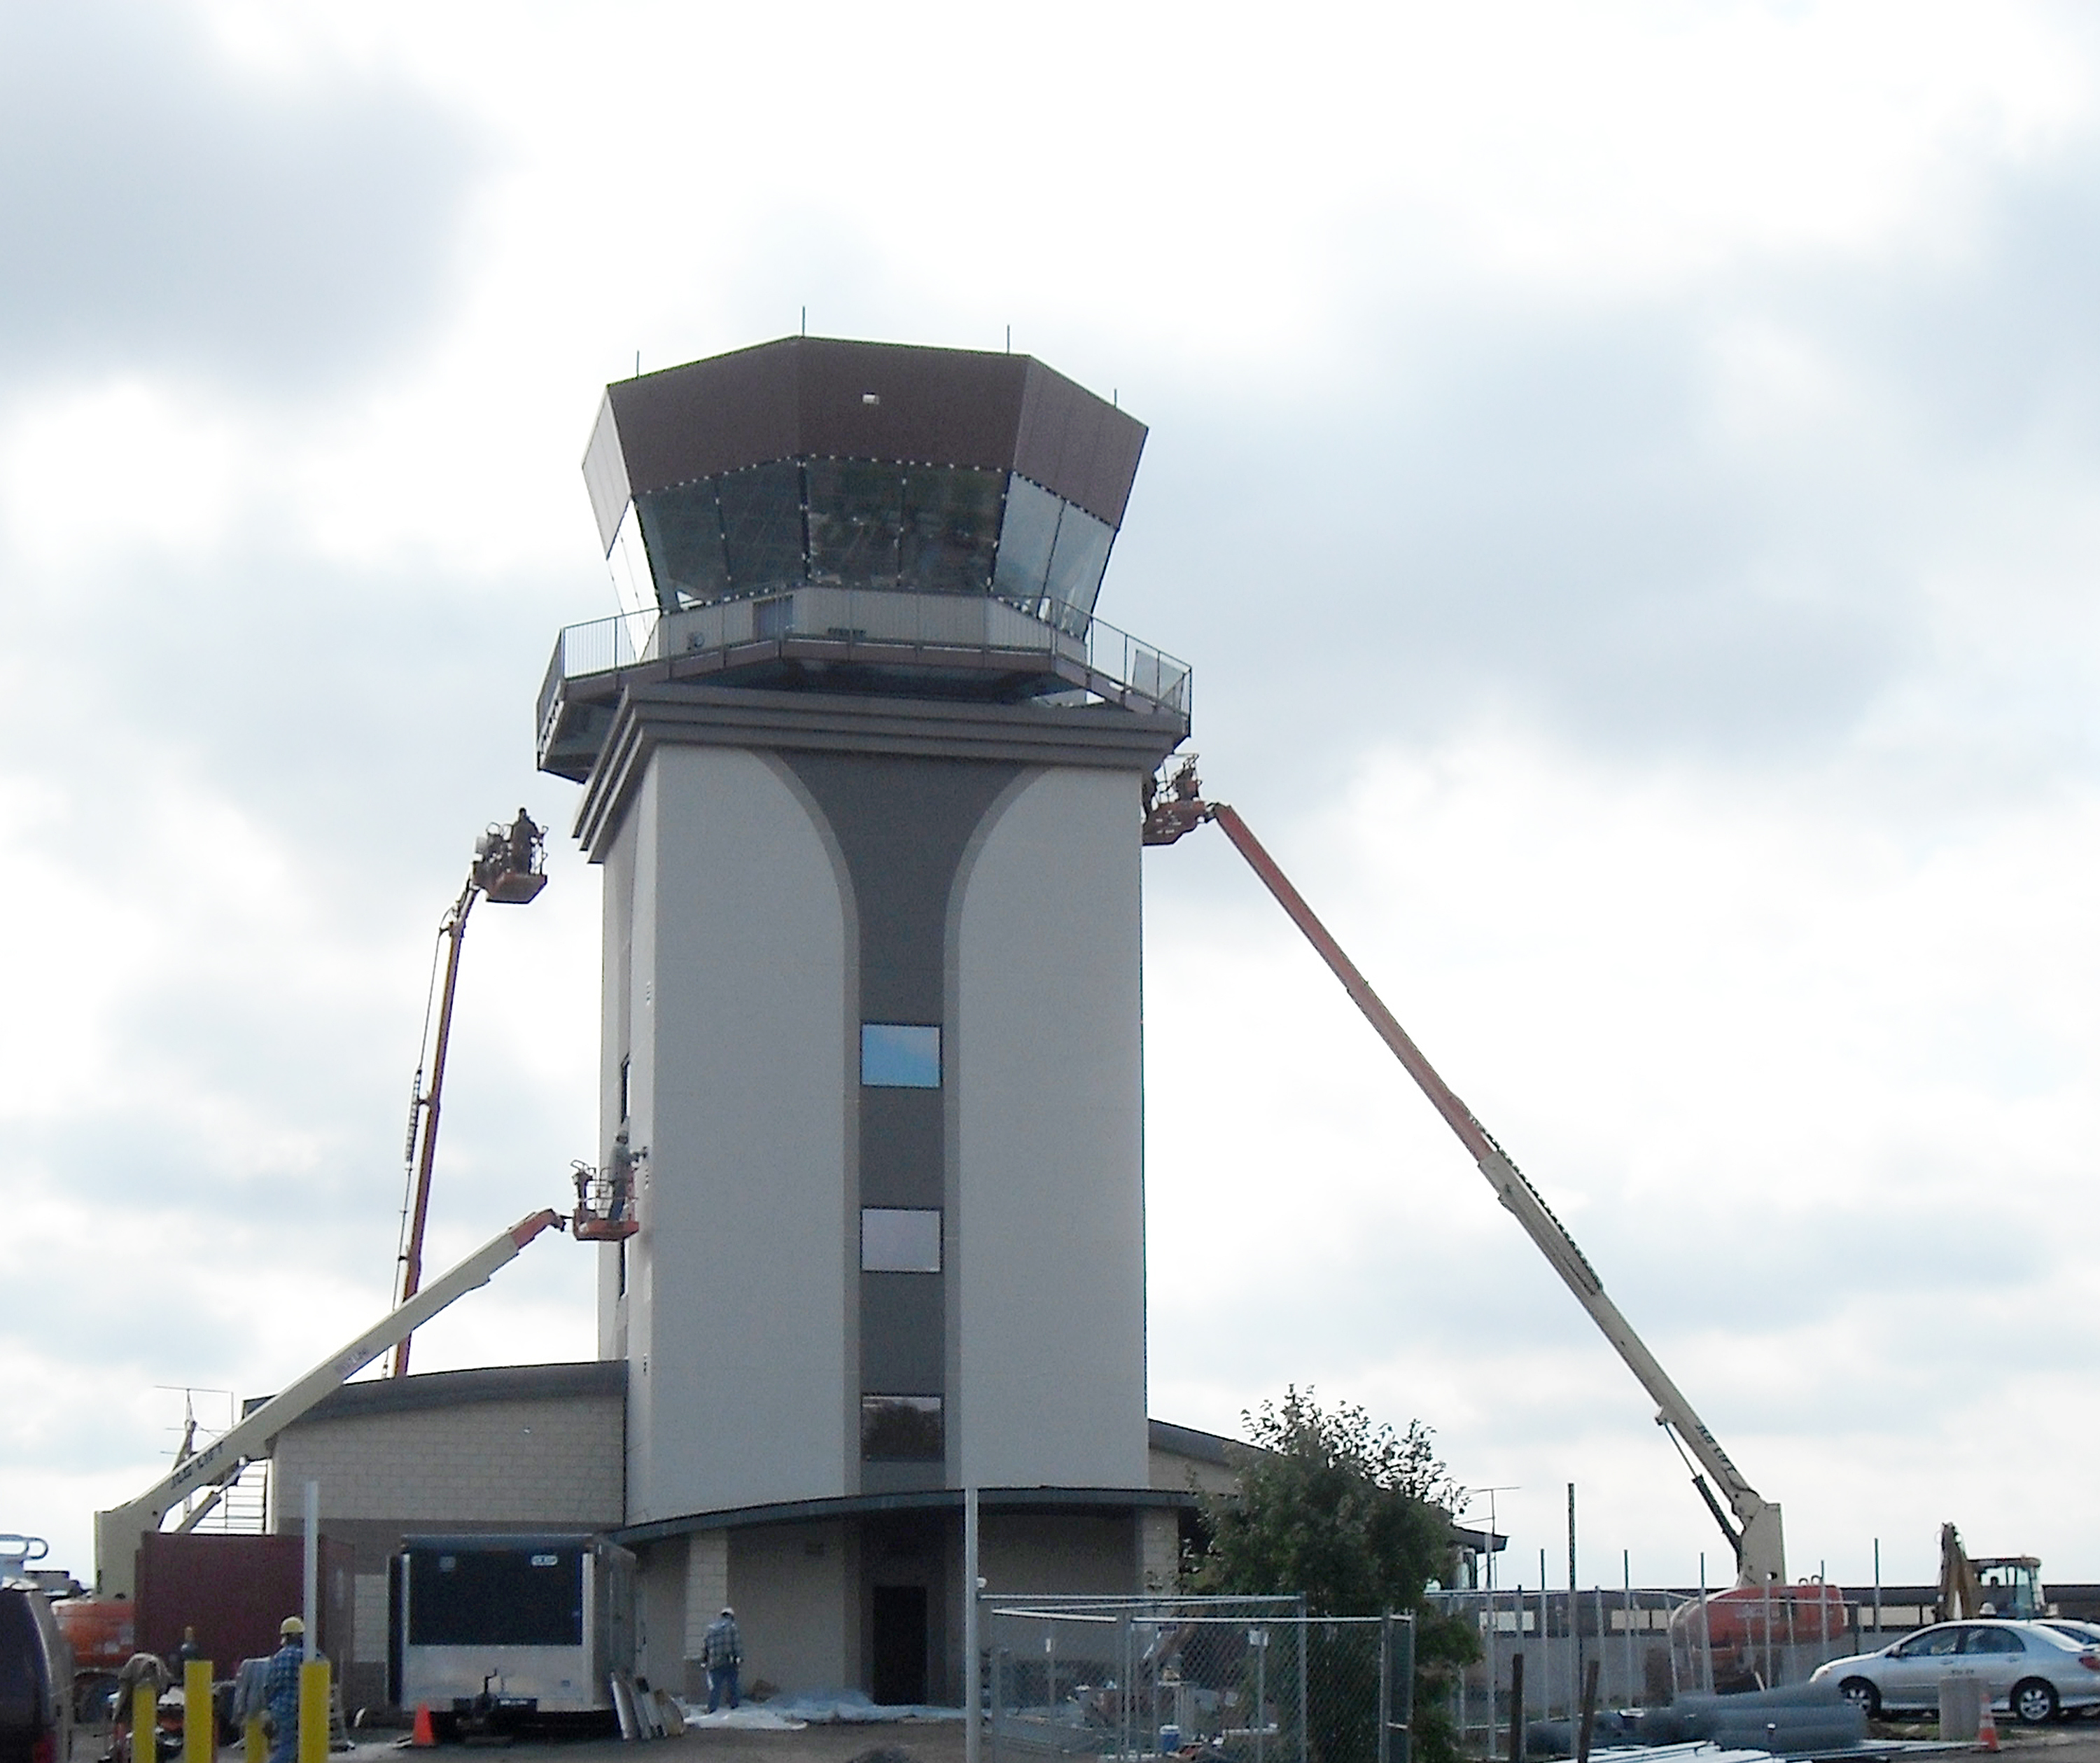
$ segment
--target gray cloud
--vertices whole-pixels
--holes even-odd
[[[0,281],[0,371],[15,379],[68,377],[145,364],[278,392],[355,375],[419,331],[459,266],[458,225],[475,154],[457,120],[404,85],[335,66],[302,84],[250,82],[223,60],[196,20],[179,7],[125,0],[86,0],[77,6],[0,6],[0,236],[7,239],[7,273]]]
[[[1888,261],[1758,263],[1694,292],[1634,303],[1414,305],[1335,346],[1352,355],[1351,376],[1302,405],[1232,409],[1217,384],[1175,386],[1139,408],[1154,432],[1102,608],[1198,663],[1199,725],[1249,731],[1243,764],[1271,770],[1314,747],[1433,740],[1489,705],[1595,751],[1618,758],[1679,756],[1730,769],[1816,764],[1842,750],[1891,691],[1926,677],[1950,703],[1969,659],[1935,647],[1931,573],[1970,520],[2002,521],[2001,486],[2037,469],[2075,476],[2100,452],[2100,345],[2089,317],[2100,299],[2100,151],[2089,143],[2059,158],[1996,171],[1965,208],[1964,249]],[[1767,435],[1732,427],[1727,400],[1766,389],[1727,353],[1741,324],[1835,371],[1829,416],[1795,410]],[[1965,739],[2035,744],[2032,698],[1993,690],[1965,705]],[[2049,760],[2089,767],[2092,745],[2057,731]],[[2088,669],[2058,654],[2043,665],[2081,700]]]

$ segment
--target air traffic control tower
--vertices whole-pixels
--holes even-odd
[[[624,1129],[641,1160],[633,1236],[600,1247],[599,1355],[627,1363],[626,1531],[642,1558],[644,1670],[677,1684],[716,1611],[733,1603],[747,1635],[746,1681],[866,1688],[886,1702],[955,1699],[961,1664],[961,1490],[982,1489],[982,1572],[995,1590],[1128,1592],[1173,1562],[1176,1498],[1148,1487],[1140,1099],[1140,855],[1143,783],[1189,730],[1189,669],[1097,619],[1094,606],[1146,435],[1142,425],[1037,361],[1021,356],[794,337],[610,386],[584,464],[601,538],[646,563],[644,604],[562,632],[538,702],[539,765],[584,785],[575,834],[605,874],[602,1147]]]

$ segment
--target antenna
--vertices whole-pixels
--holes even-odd
[[[1005,328],[1005,352],[1011,354],[1012,334],[1012,327],[1009,322]]]
[[[807,307],[805,303],[801,308],[801,334],[806,337],[807,334]]]

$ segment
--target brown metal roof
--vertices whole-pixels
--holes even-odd
[[[1147,431],[1145,426],[1031,356],[796,336],[609,385],[583,468],[607,549],[630,497],[774,459],[833,457],[1017,471],[1111,525],[1119,527]]]

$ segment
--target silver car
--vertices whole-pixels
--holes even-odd
[[[2069,1709],[2100,1707],[2100,1648],[2040,1623],[1988,1619],[1934,1624],[1872,1654],[1830,1661],[1814,1672],[1811,1681],[1835,1681],[1842,1694],[1871,1717],[1886,1710],[1937,1709],[1941,1680],[1960,1674],[1981,1677],[1994,1704],[2026,1724],[2042,1724]]]

